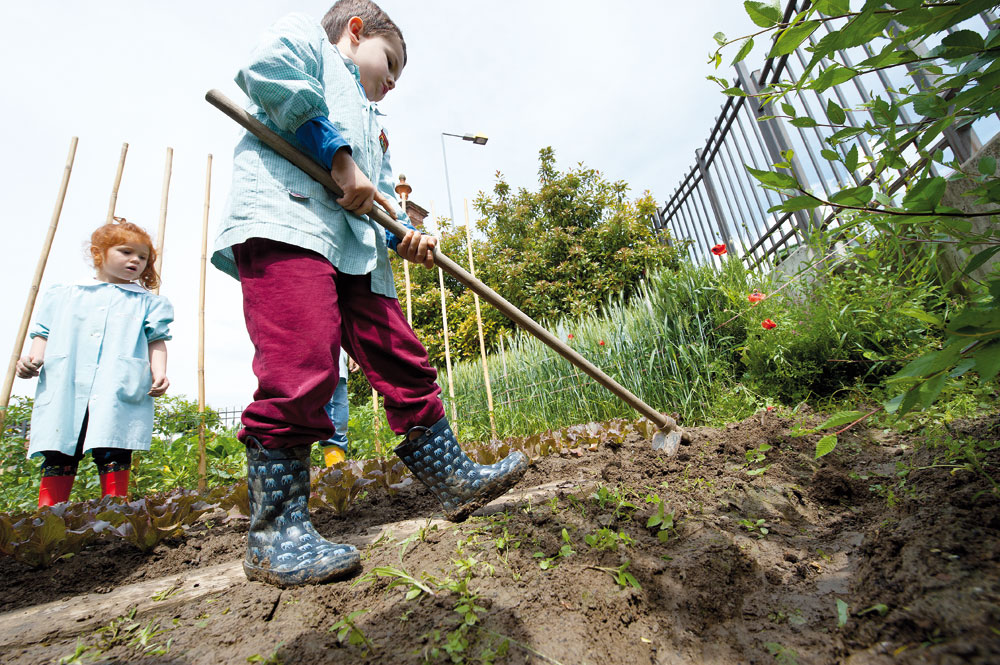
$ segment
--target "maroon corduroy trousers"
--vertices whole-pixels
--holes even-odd
[[[254,349],[253,370],[259,382],[253,402],[243,411],[240,441],[254,435],[266,449],[306,445],[331,437],[334,430],[323,408],[337,386],[339,351],[341,345],[355,359],[376,391],[383,396],[388,422],[393,431],[401,435],[414,426],[431,426],[444,416],[435,369],[429,365],[427,353],[406,320],[397,299],[371,293],[370,276],[340,274],[323,256],[303,248],[263,238],[253,238],[233,247],[242,287],[245,321]]]

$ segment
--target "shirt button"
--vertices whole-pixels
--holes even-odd
[[[100,333],[98,332],[93,332],[91,336],[94,337],[99,337],[100,335]]]

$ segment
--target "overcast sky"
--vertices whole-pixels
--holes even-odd
[[[2,269],[0,345],[6,367],[59,187],[72,136],[80,138],[64,208],[41,288],[89,277],[93,272],[83,259],[84,241],[105,217],[122,143],[130,143],[116,212],[156,234],[166,148],[174,148],[161,292],[173,302],[177,317],[168,346],[171,393],[197,398],[197,300],[206,155],[213,154],[209,246],[228,194],[231,156],[239,128],[202,99],[214,87],[243,104],[244,97],[232,80],[262,30],[287,12],[300,11],[320,18],[330,1],[129,1],[64,2],[3,3],[0,13],[0,51],[6,70],[0,96],[0,217],[5,247]],[[612,180],[625,179],[635,195],[649,189],[662,204],[691,163],[724,99],[705,75],[714,71],[705,63],[717,30],[735,36],[754,30],[737,0],[599,2],[588,0],[483,2],[386,0],[382,6],[403,30],[410,58],[396,89],[381,104],[395,171],[407,175],[414,201],[445,216],[448,208],[440,132],[488,134],[486,147],[446,138],[451,189],[456,216],[462,219],[462,202],[492,188],[497,170],[515,187],[535,188],[538,149],[552,145],[561,170],[583,161]],[[250,368],[252,349],[245,331],[238,283],[209,265],[207,287],[206,383],[208,404],[217,408],[248,404],[256,384]],[[15,380],[14,395],[33,395],[36,380]]]

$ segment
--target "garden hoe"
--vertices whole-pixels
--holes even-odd
[[[554,350],[658,426],[652,441],[653,448],[671,456],[675,454],[685,434],[671,417],[659,413],[509,302],[445,255],[436,246],[433,251],[435,264],[495,307],[515,323]],[[214,88],[206,94],[206,100],[337,196],[343,195],[328,171],[313,159],[297,149]],[[368,215],[377,223],[402,239],[409,229],[376,206]]]

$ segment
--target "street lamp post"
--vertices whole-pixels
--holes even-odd
[[[492,436],[494,440],[498,439],[495,418],[491,384],[486,353],[483,324],[478,294],[474,294],[474,298],[484,380],[487,396],[488,410]],[[451,136],[472,142],[477,145],[485,145],[488,139],[484,134],[469,134],[461,135],[442,132],[442,150],[444,161],[449,207],[452,223],[455,223],[447,164],[444,136]],[[471,223],[468,210],[468,202],[465,198],[465,211],[466,233],[470,272],[474,277],[475,273],[473,258],[471,228]]]
[[[455,222],[450,185],[444,137],[449,136],[472,142],[476,145],[484,145],[488,142],[488,137],[482,134],[464,134],[464,135],[441,132],[442,149],[448,197],[450,219]]]

